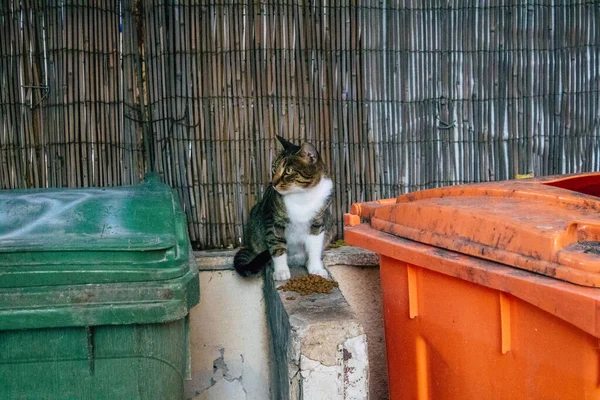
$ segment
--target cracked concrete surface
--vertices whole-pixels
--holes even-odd
[[[199,305],[191,311],[190,331],[192,362],[192,379],[185,382],[185,398],[199,400],[257,400],[270,399],[270,346],[261,279],[245,280],[238,277],[235,271],[222,269],[206,271],[201,269],[200,280],[203,296]]]
[[[368,373],[367,340],[363,329],[339,289],[335,289],[332,294],[316,294],[305,296],[292,296],[276,289],[283,282],[273,282],[269,271],[265,279],[265,296],[267,303],[267,311],[275,355],[273,370],[274,397],[280,399],[304,400],[321,399],[367,399],[368,391]],[[292,277],[307,273],[304,268],[291,268]]]
[[[337,377],[342,373],[342,369],[340,365],[327,366],[318,361],[310,359],[301,354],[300,363],[300,374],[302,381],[302,398],[307,399],[335,399],[342,398],[343,391],[342,380]]]
[[[338,289],[333,295],[293,296],[279,296],[278,291],[263,286],[263,278],[244,279],[237,276],[232,265],[234,251],[208,251],[196,253],[203,297],[201,303],[192,310],[191,322],[192,364],[192,380],[186,382],[186,399],[213,400],[323,399],[365,399],[369,383],[365,330],[371,336],[368,324],[363,328],[356,317],[365,313],[381,314],[375,306],[364,310],[359,309],[356,316]],[[375,255],[350,246],[326,251],[324,262],[330,272],[333,265],[337,266],[335,277],[364,280],[372,276],[357,276],[347,273],[356,269],[367,271],[379,261]],[[265,308],[269,290],[273,301],[269,306],[269,317],[276,319],[279,328],[272,348]],[[352,306],[362,305],[368,297],[359,295]],[[306,273],[301,267],[293,273]],[[273,360],[284,361],[279,366]],[[291,301],[285,297],[297,297]],[[343,291],[345,285],[339,280]],[[384,358],[378,353],[376,359]],[[284,387],[284,392],[275,391]]]
[[[198,400],[227,399],[237,400],[238,399],[247,399],[247,393],[244,387],[242,379],[244,359],[242,355],[229,356],[225,354],[225,348],[219,349],[220,356],[213,361],[213,375],[209,381],[209,385],[201,388],[194,395],[191,399]]]
[[[224,379],[219,381],[193,398],[195,400],[223,400],[225,399],[230,400],[247,399],[247,394],[244,389],[241,381],[238,380],[230,381]]]
[[[341,347],[343,355],[343,377],[344,399],[365,399],[369,398],[368,394],[369,362],[367,351],[367,341],[365,335],[354,337],[345,341]]]
[[[338,282],[342,292],[363,326],[368,338],[368,349],[370,357],[369,364],[369,400],[384,400],[389,398],[388,387],[387,364],[386,346],[385,342],[382,299],[378,263],[376,258],[374,265],[355,266],[339,264],[327,266],[328,270]]]

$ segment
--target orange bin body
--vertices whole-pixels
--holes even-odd
[[[345,218],[346,243],[379,252],[387,351],[390,395],[392,399],[600,399],[600,216],[600,174],[580,175],[449,187],[424,191],[376,202],[355,204]]]

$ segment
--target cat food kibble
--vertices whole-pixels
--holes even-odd
[[[296,277],[290,279],[283,285],[277,288],[278,290],[289,291],[293,291],[303,295],[307,295],[315,293],[330,294],[334,287],[338,287],[338,282],[328,280],[318,275],[307,274],[309,275],[305,275]]]

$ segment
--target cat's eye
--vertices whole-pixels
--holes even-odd
[[[287,167],[285,170],[285,173],[288,175],[292,174],[293,170],[291,167]]]

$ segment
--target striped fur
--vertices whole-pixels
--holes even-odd
[[[333,232],[333,222],[330,210],[332,183],[328,175],[326,166],[316,149],[309,143],[297,146],[278,136],[279,141],[283,146],[283,150],[274,161],[272,167],[272,180],[263,197],[251,210],[249,219],[245,228],[244,245],[236,254],[234,264],[236,271],[243,276],[250,276],[259,273],[271,258],[274,262],[274,279],[279,280],[289,279],[289,264],[306,264],[309,272],[326,276],[322,263],[322,250],[331,241]]]

